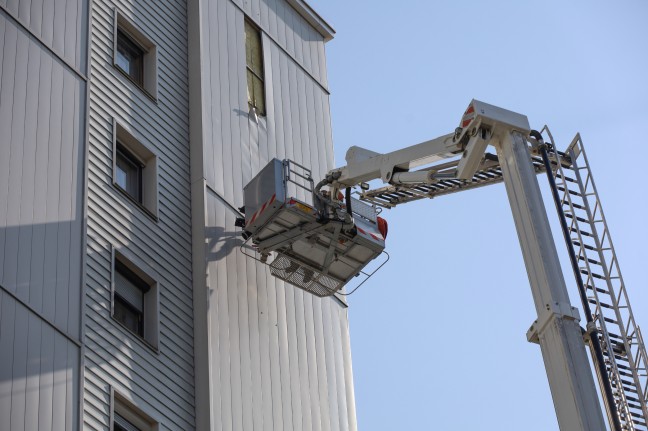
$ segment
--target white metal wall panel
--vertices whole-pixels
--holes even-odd
[[[0,7],[26,27],[37,39],[50,49],[65,62],[78,71],[84,73],[86,63],[87,47],[86,43],[87,25],[85,17],[87,16],[87,0],[4,0],[0,2]]]
[[[27,304],[62,331],[79,340],[81,270],[82,194],[84,137],[85,83],[63,63],[46,50],[20,26],[0,12],[0,89],[0,185],[0,253],[0,285]]]
[[[322,35],[309,24],[297,11],[284,0],[231,0],[251,19],[261,28],[284,50],[292,57],[324,88],[328,87],[327,79],[324,44]]]
[[[110,387],[128,396],[160,422],[160,430],[195,429],[194,393],[191,213],[188,119],[188,82],[186,2],[180,0],[161,2],[150,0],[119,1],[93,0],[91,15],[92,30],[88,181],[88,200],[85,385],[84,392],[84,427],[88,429],[106,429],[110,416]],[[113,248],[125,251],[140,260],[134,262],[153,272],[159,288],[159,353],[114,322],[110,315],[111,255]],[[131,202],[112,185],[113,120],[124,126],[132,135],[158,156],[158,221],[154,220]],[[158,82],[157,101],[152,100],[113,67],[114,12],[115,7],[157,46]]]
[[[207,262],[208,337],[210,373],[197,369],[198,376],[211,375],[211,422],[215,430],[356,430],[352,380],[347,374],[351,361],[348,345],[348,324],[346,311],[334,300],[316,298],[270,276],[267,267],[243,255],[240,250],[241,240],[234,225],[236,214],[232,207],[242,206],[242,188],[272,157],[289,158],[312,168],[316,180],[333,167],[328,94],[326,89],[323,38],[284,1],[265,1],[211,0],[202,2],[201,41],[202,50],[201,93],[203,175],[207,185],[206,198],[205,258]],[[249,117],[246,94],[245,53],[243,24],[245,11],[263,30],[267,116],[259,118],[258,124]],[[203,292],[196,291],[197,299]]]
[[[0,429],[16,431],[57,430],[78,430],[79,397],[78,393],[79,377],[79,347],[7,293],[0,290],[0,370]]]
[[[55,27],[59,38],[57,50],[43,42],[34,26],[43,22],[37,17],[31,21],[32,8],[43,10],[36,0],[2,2],[0,8],[0,164],[0,315],[0,429],[23,430],[79,430],[80,325],[83,165],[86,85],[80,73],[83,68],[83,57],[73,53],[86,50],[81,38],[82,17],[69,11],[71,20],[65,19],[65,9],[59,15],[64,19]],[[80,12],[83,2],[69,1]]]

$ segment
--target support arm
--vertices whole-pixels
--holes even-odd
[[[525,262],[538,317],[532,329],[536,329],[532,335],[540,344],[560,429],[566,431],[590,431],[606,429],[593,378],[585,350],[583,339],[577,316],[571,306],[551,230],[535,173],[531,165],[527,142],[522,134],[513,131],[504,135],[496,148],[498,153],[508,196]]]

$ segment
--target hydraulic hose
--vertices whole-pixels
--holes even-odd
[[[602,347],[598,335],[598,331],[594,325],[590,306],[588,301],[587,294],[580,271],[578,259],[574,251],[570,235],[557,186],[554,178],[548,151],[549,144],[544,143],[542,136],[538,131],[532,130],[529,135],[539,143],[538,148],[542,157],[553,198],[556,209],[558,213],[562,232],[566,243],[570,261],[576,281],[580,298],[583,306],[587,322],[587,329],[591,347],[594,353],[595,361],[602,386],[603,391],[608,413],[612,422],[613,431],[622,431],[622,427],[620,421],[613,393],[612,386],[607,372]]]
[[[346,210],[348,215],[352,215],[351,193],[351,187],[347,187],[345,191]]]

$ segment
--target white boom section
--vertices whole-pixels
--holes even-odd
[[[340,172],[341,175],[335,184],[340,188],[350,187],[370,180],[381,179],[387,183],[391,182],[394,171],[403,170],[408,171],[413,168],[433,163],[443,159],[455,156],[462,151],[461,145],[453,138],[455,134],[450,134],[386,154],[377,153],[355,146],[348,150],[346,156],[347,166],[331,171],[331,173]]]
[[[525,137],[519,132],[511,131],[502,136],[496,144],[505,184],[519,239],[538,316],[529,333],[529,339],[537,339],[540,344],[560,429],[564,431],[588,431],[606,429],[591,369],[587,358],[577,310],[570,303],[558,256],[534,169],[530,162],[530,155]]]
[[[598,431],[606,428],[590,366],[587,358],[577,310],[571,306],[559,261],[526,139],[530,131],[528,120],[525,116],[474,100],[465,113],[458,132],[387,154],[381,154],[356,147],[351,148],[347,154],[347,166],[332,171],[326,176],[334,190],[353,186],[376,179],[392,184],[415,182],[429,183],[436,180],[434,166],[423,171],[406,172],[413,168],[462,154],[456,170],[443,178],[471,179],[483,161],[485,148],[490,144],[496,147],[527,271],[538,316],[529,333],[529,338],[539,341],[560,427],[564,431]]]
[[[346,158],[347,166],[333,170],[327,174],[336,178],[331,184],[338,189],[353,186],[376,179],[381,179],[384,183],[397,184],[432,183],[438,179],[434,165],[420,171],[410,172],[414,168],[431,164],[441,160],[462,155],[455,171],[449,177],[464,180],[472,179],[482,162],[485,150],[492,136],[504,130],[516,130],[529,131],[528,119],[523,115],[475,100],[473,100],[464,114],[460,127],[454,133],[385,154],[381,154],[359,147],[353,146],[347,151]]]

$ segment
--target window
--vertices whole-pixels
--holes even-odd
[[[265,115],[265,104],[264,73],[261,36],[259,29],[246,19],[245,22],[245,38],[246,54],[247,76],[247,89],[248,103],[251,109],[254,108],[259,115]]]
[[[142,431],[141,429],[130,422],[126,419],[122,417],[119,413],[115,412],[113,420],[113,431]]]
[[[111,388],[113,412],[112,417],[112,422],[111,431],[157,431],[159,427],[157,422],[149,415],[145,413],[122,395],[118,393]]]
[[[157,94],[157,50],[155,44],[121,14],[116,11],[115,16],[114,47],[113,59],[114,65],[117,69],[145,92],[149,96],[156,100]]]
[[[118,139],[116,154],[116,166],[115,183],[125,191],[138,202],[142,204],[142,173],[144,166],[139,160],[128,151],[122,143]]]
[[[125,195],[147,214],[157,220],[158,197],[157,166],[157,156],[140,142],[121,125],[114,121],[113,128],[114,141],[113,146],[113,185]]]
[[[144,56],[145,52],[143,48],[138,45],[129,35],[125,33],[122,29],[118,28],[117,35],[116,65],[132,79],[136,83],[143,87],[144,65]]]
[[[114,306],[113,317],[134,333],[144,338],[144,296],[150,289],[149,285],[121,262],[116,260],[115,265],[115,279]]]
[[[124,256],[121,252],[116,251],[114,255],[113,274],[112,317],[124,327],[134,334],[141,338],[150,346],[157,349],[158,339],[158,307],[157,282]]]

